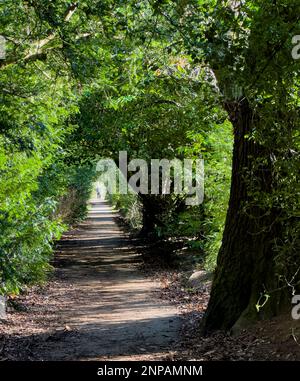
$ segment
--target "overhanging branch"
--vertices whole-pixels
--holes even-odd
[[[14,58],[0,61],[0,69],[7,67],[9,65],[18,63],[20,61],[25,62],[35,60],[42,56],[46,53],[46,49],[42,49],[46,46],[57,37],[57,32],[53,32],[46,37],[40,40],[33,42],[31,47],[28,49],[23,58],[16,59]],[[78,7],[78,3],[72,3],[68,8],[65,13],[64,18],[64,22],[69,22],[72,17],[76,11]]]

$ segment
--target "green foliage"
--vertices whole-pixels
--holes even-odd
[[[71,169],[65,161],[66,154],[65,139],[72,131],[73,127],[69,122],[69,117],[77,111],[73,89],[74,81],[66,70],[63,61],[61,66],[54,63],[52,56],[47,60],[34,54],[30,60],[22,62],[23,57],[32,54],[29,46],[34,38],[42,38],[48,30],[33,9],[22,2],[6,2],[5,6],[1,3],[0,11],[5,13],[5,17],[1,17],[1,29],[7,40],[7,59],[0,61],[0,230],[0,294],[18,293],[24,285],[44,281],[47,274],[51,269],[49,262],[51,258],[53,242],[59,238],[66,226],[58,212],[58,205],[71,187],[78,189],[76,208],[76,219],[84,214],[82,203],[86,201],[88,182],[84,186],[80,169]],[[12,45],[18,45],[19,39],[24,42],[14,49]],[[38,32],[32,25],[40,26]],[[30,37],[25,34],[32,30]]]
[[[232,138],[230,122],[224,122],[226,114],[219,105],[219,96],[214,84],[208,81],[209,76],[205,68],[194,64],[188,55],[175,54],[167,48],[169,41],[156,41],[161,37],[153,36],[146,49],[140,42],[138,33],[123,39],[124,55],[119,52],[109,63],[111,70],[108,77],[111,81],[110,86],[107,79],[103,87],[102,75],[93,85],[85,88],[80,104],[80,112],[73,121],[78,126],[70,141],[71,150],[78,150],[78,141],[84,161],[103,156],[111,157],[117,161],[119,150],[127,150],[128,159],[141,158],[149,162],[151,158],[197,158],[201,155],[205,158],[206,188],[205,205],[198,208],[186,208],[181,206],[183,200],[170,196],[142,199],[134,196],[114,195],[111,200],[122,212],[135,228],[140,225],[145,208],[152,209],[155,221],[153,233],[158,237],[177,236],[192,237],[199,240],[201,248],[207,249],[207,262],[214,267],[217,252],[220,245],[229,195]],[[134,28],[143,25],[144,21],[137,21],[135,11],[127,13],[127,21]],[[118,70],[114,70],[117,64]]]
[[[70,194],[74,194],[74,201],[72,206],[70,209],[71,214],[69,214],[67,221],[70,223],[81,220],[85,218],[87,213],[87,201],[90,199],[93,188],[93,183],[96,174],[94,166],[91,164],[86,164],[79,166],[75,166],[68,168],[68,189],[69,191],[66,195],[66,199],[70,198]]]
[[[30,284],[45,280],[45,276],[50,269],[49,262],[52,251],[52,243],[54,239],[58,239],[63,230],[63,226],[56,221],[51,221],[50,217],[55,208],[55,203],[50,199],[45,199],[43,204],[38,206],[31,200],[27,200],[24,204],[22,200],[18,200],[15,205],[10,199],[9,207],[5,210],[1,209],[1,216],[0,225],[1,229],[0,250],[1,285],[0,292],[5,294],[9,293],[18,293],[21,287],[25,284]]]
[[[116,193],[118,194],[109,195],[109,200],[112,204],[121,214],[127,223],[133,230],[137,230],[141,229],[142,225],[142,211],[141,213],[142,206],[136,194],[130,194],[125,195]]]
[[[59,237],[65,226],[85,217],[86,206],[95,178],[95,164],[101,156],[117,159],[119,150],[127,150],[129,160],[136,157],[149,161],[153,158],[179,159],[204,157],[205,163],[205,196],[203,206],[191,208],[182,207],[184,199],[173,196],[150,198],[132,195],[113,195],[112,200],[136,229],[151,210],[155,235],[160,237],[177,235],[194,238],[206,256],[206,267],[214,268],[221,240],[228,203],[231,171],[232,127],[236,111],[246,99],[253,113],[253,127],[244,138],[264,148],[264,155],[251,159],[251,170],[244,174],[247,185],[247,198],[241,207],[246,215],[254,206],[266,212],[277,210],[276,224],[280,225],[280,232],[274,241],[278,275],[284,277],[297,270],[299,190],[299,62],[291,59],[291,37],[299,26],[299,1],[270,1],[260,0],[236,2],[220,1],[142,1],[102,0],[71,3],[65,0],[55,2],[8,0],[0,4],[0,31],[7,40],[7,56],[0,63],[0,257],[1,293],[17,292],[24,284],[44,279],[49,267],[52,242]],[[260,173],[265,166],[271,167],[272,183],[267,192]],[[266,231],[273,226],[263,226]]]
[[[220,109],[214,87],[204,81],[205,74],[200,68],[192,66],[187,57],[172,57],[159,68],[157,63],[154,73],[150,68],[144,73],[148,81],[141,79],[139,85],[134,89],[137,93],[133,96],[122,95],[114,101],[112,106],[103,102],[103,95],[98,93],[90,94],[82,100],[79,124],[79,132],[85,146],[111,155],[117,160],[119,150],[127,150],[130,159],[137,157],[148,161],[152,158],[197,158],[201,155],[205,161],[205,202],[199,207],[184,207],[184,200],[174,196],[159,196],[148,198],[149,207],[155,211],[155,221],[154,232],[157,237],[174,237],[179,236],[198,241],[198,248],[205,251],[207,266],[213,269],[221,242],[229,195],[231,169],[232,139],[232,127],[226,118],[226,114]],[[135,227],[140,226],[144,203],[136,196],[113,195],[112,201],[122,212],[127,220]]]
[[[216,125],[214,130],[208,135],[208,145],[207,154],[204,156],[206,160],[205,173],[205,185],[204,218],[202,221],[202,227],[205,238],[205,243],[204,248],[206,255],[206,266],[209,270],[213,270],[216,264],[217,256],[221,245],[223,232],[227,211],[229,196],[231,177],[231,168],[232,146],[233,143],[231,123],[227,121],[220,125]]]

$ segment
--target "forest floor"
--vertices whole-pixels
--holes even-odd
[[[7,320],[0,324],[0,360],[178,360],[182,359],[209,360],[300,360],[300,328],[299,321],[294,321],[288,315],[266,322],[261,322],[254,327],[235,336],[218,332],[208,337],[201,337],[198,328],[209,298],[209,287],[205,286],[196,291],[186,285],[186,280],[192,269],[169,259],[170,249],[161,243],[144,243],[133,238],[116,223],[118,215],[108,204],[95,201],[91,203],[91,208],[87,219],[65,235],[57,245],[55,260],[53,264],[55,268],[54,274],[47,284],[42,287],[33,287],[15,299],[10,300]]]

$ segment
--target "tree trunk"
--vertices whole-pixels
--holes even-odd
[[[257,205],[254,192],[271,192],[273,185],[270,154],[264,148],[247,137],[252,131],[257,121],[247,101],[243,100],[238,103],[230,103],[225,105],[234,128],[234,143],[231,191],[222,244],[219,252],[216,271],[212,287],[211,298],[203,322],[203,331],[207,332],[218,329],[227,329],[244,327],[262,314],[269,316],[276,313],[279,306],[277,295],[272,294],[265,306],[258,313],[256,305],[263,305],[266,300],[267,291],[273,290],[278,287],[275,274],[273,239],[280,234],[280,228],[276,218],[276,211]],[[261,164],[256,164],[259,157]]]
[[[154,233],[156,222],[157,207],[155,198],[153,196],[140,194],[139,196],[141,200],[142,204],[142,228],[140,232],[140,235],[145,237],[150,235]]]

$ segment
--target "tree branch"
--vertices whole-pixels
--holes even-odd
[[[34,60],[38,59],[45,54],[45,51],[42,49],[57,37],[57,32],[52,32],[54,33],[49,34],[46,38],[33,42],[31,47],[28,50],[26,54],[23,58],[15,59],[11,59],[0,61],[0,68],[3,68],[9,66],[7,65],[15,64],[20,61],[25,62]],[[69,22],[72,17],[76,11],[78,7],[78,3],[72,3],[68,8],[65,13],[64,18],[64,22]]]

